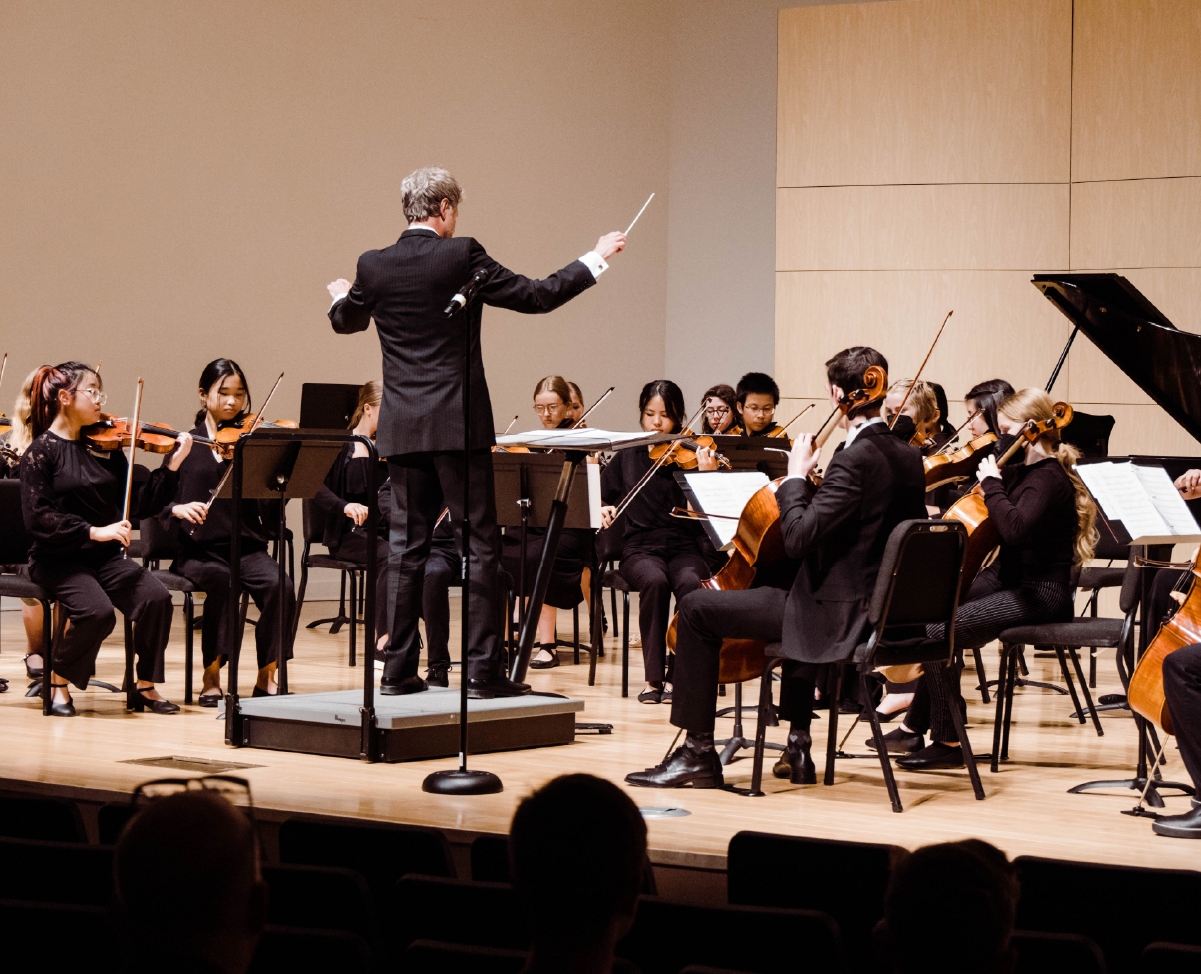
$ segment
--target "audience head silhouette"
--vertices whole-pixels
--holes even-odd
[[[610,782],[588,774],[574,774],[557,777],[523,800],[513,818],[510,836],[511,874],[528,922],[535,955],[568,954],[608,955],[632,925],[646,866],[647,829],[638,808],[622,790]]]
[[[266,917],[266,886],[260,874],[258,843],[253,823],[223,796],[211,791],[189,791],[155,800],[129,821],[118,839],[114,861],[115,892],[131,949],[136,956],[166,958],[178,969],[240,974],[248,969]]]
[[[981,840],[970,840],[926,846],[907,856],[894,866],[886,895],[884,919],[878,930],[883,940],[882,946],[898,974],[1006,974],[1014,969],[1015,954],[1010,946],[1019,891],[1015,870],[1001,850]]]

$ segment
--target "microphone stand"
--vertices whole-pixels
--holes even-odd
[[[422,789],[426,793],[464,795],[494,794],[503,791],[503,782],[492,772],[467,769],[468,733],[469,633],[471,565],[470,555],[471,525],[470,511],[471,491],[471,324],[469,316],[463,316],[462,418],[463,422],[463,516],[461,528],[462,586],[461,629],[460,747],[458,769],[433,772],[424,779]],[[452,301],[445,313],[449,320],[459,311],[465,309],[482,281],[479,272],[460,292],[465,298],[462,304]]]

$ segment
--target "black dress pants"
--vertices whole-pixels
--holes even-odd
[[[462,551],[461,532],[464,479],[470,476],[471,496],[470,592],[466,593],[465,607],[470,613],[469,645],[463,649],[468,679],[489,680],[502,674],[503,663],[498,623],[499,573],[499,533],[496,521],[495,496],[491,450],[471,450],[465,471],[463,454],[458,451],[419,452],[388,457],[393,503],[390,525],[389,606],[395,607],[389,647],[385,655],[384,679],[398,680],[417,675],[420,653],[419,620],[423,612],[424,579],[433,528],[444,507],[449,507],[457,547]]]
[[[710,733],[714,730],[721,644],[724,638],[741,638],[775,642],[781,639],[787,591],[763,586],[745,591],[698,590],[681,599],[677,627],[674,693],[672,701],[671,723],[692,733]],[[779,716],[807,729],[812,718],[817,665],[790,660],[784,666]]]
[[[641,549],[627,547],[620,563],[620,573],[633,590],[639,593],[639,621],[646,682],[657,686],[665,681],[666,643],[671,596],[675,594],[678,604],[688,595],[698,590],[702,581],[710,577],[709,565],[696,547]]]
[[[388,610],[388,573],[389,544],[384,538],[376,538],[377,569],[375,601],[375,625],[377,638],[387,633],[390,614]],[[365,566],[368,558],[368,541],[366,533],[361,530],[345,532],[330,553],[333,557]]]
[[[295,595],[291,578],[285,574],[282,592],[279,585],[278,565],[266,550],[259,550],[241,555],[240,576],[243,589],[249,593],[260,613],[255,632],[258,669],[276,660],[277,647],[282,634],[285,658],[292,658],[292,622],[295,609]],[[189,579],[205,596],[202,624],[202,658],[205,668],[219,657],[229,658],[236,638],[229,626],[230,570],[227,555],[210,549],[197,549],[189,552],[173,565],[173,571]],[[281,599],[283,603],[284,625],[282,631],[279,624]]]
[[[1163,668],[1164,691],[1182,760],[1195,786],[1201,789],[1201,644],[1192,644],[1172,652],[1164,659]]]
[[[55,648],[52,669],[80,689],[85,689],[94,671],[99,648],[116,626],[116,608],[133,621],[137,679],[158,684],[164,681],[164,653],[169,639],[173,607],[168,589],[137,562],[120,556],[96,557],[89,552],[81,552],[79,560],[70,562],[35,563],[30,570],[31,579],[48,590],[66,612],[71,623]]]
[[[440,547],[433,547],[426,564],[423,588],[423,615],[426,630],[428,663],[430,667],[450,665],[449,644],[450,614],[449,603],[449,587],[461,574],[461,557],[458,552]]]

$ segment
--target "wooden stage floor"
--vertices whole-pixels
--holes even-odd
[[[215,711],[191,707],[174,716],[125,714],[121,697],[96,690],[75,694],[79,718],[42,718],[38,699],[26,699],[20,613],[4,611],[0,674],[10,679],[10,691],[0,696],[0,790],[31,790],[98,802],[125,796],[141,781],[178,773],[127,761],[173,756],[245,763],[256,806],[272,817],[309,812],[430,825],[446,830],[457,844],[478,833],[504,833],[519,798],[561,772],[588,771],[620,783],[626,773],[658,763],[673,736],[666,708],[620,698],[620,645],[609,637],[595,687],[587,687],[587,662],[530,674],[534,688],[568,693],[587,701],[581,720],[611,722],[613,735],[581,734],[573,745],[479,756],[470,765],[497,773],[504,782],[503,794],[479,797],[440,797],[421,792],[421,781],[431,770],[454,767],[453,759],[375,766],[352,760],[227,747]],[[1136,754],[1133,723],[1127,715],[1103,714],[1104,737],[1068,718],[1071,699],[1048,691],[1023,688],[1016,696],[1010,761],[996,776],[980,765],[988,799],[975,801],[965,771],[898,775],[905,812],[892,813],[876,760],[839,760],[834,786],[796,786],[767,777],[766,796],[754,799],[716,790],[629,790],[637,804],[686,807],[690,816],[649,821],[652,858],[659,866],[721,871],[730,835],[745,829],[917,846],[974,835],[994,843],[1009,853],[1164,867],[1201,867],[1201,844],[1154,836],[1148,820],[1118,814],[1134,805],[1134,793],[1068,795],[1067,788],[1087,780],[1130,777]],[[361,686],[362,669],[346,666],[346,630],[336,636],[301,628],[289,676],[294,692],[313,692]],[[978,752],[991,746],[992,708],[969,693],[970,734]],[[178,611],[168,658],[167,696],[182,701],[182,615]],[[119,684],[121,661],[120,624],[101,652],[98,677]],[[1118,688],[1111,653],[1100,656],[1098,694]],[[727,780],[745,787],[752,771],[748,751],[727,769]],[[1033,679],[1060,682],[1055,662],[1030,658]],[[305,604],[303,622],[329,614],[329,602]],[[824,753],[825,720],[814,723],[814,756]],[[1185,773],[1173,746],[1165,775],[1176,779]],[[1167,797],[1169,812],[1187,810],[1186,797]],[[857,730],[848,748],[862,753],[866,733]],[[984,654],[989,674],[995,676],[996,652]],[[768,739],[783,742],[786,728],[771,728]],[[451,599],[456,644],[459,600]],[[640,673],[640,652],[634,649],[631,670]],[[747,686],[746,700],[757,699],[757,683]],[[969,668],[963,685],[975,685]]]

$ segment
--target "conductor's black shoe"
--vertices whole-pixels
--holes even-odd
[[[489,680],[470,679],[468,683],[468,697],[474,699],[491,699],[497,697],[513,697],[528,694],[532,688],[527,684],[517,683],[503,676],[499,676]]]
[[[961,747],[952,746],[937,742],[933,742],[928,746],[914,753],[897,759],[897,766],[909,770],[929,770],[949,768],[964,768],[964,761]]]
[[[435,664],[427,670],[427,674],[426,681],[429,686],[433,686],[445,688],[449,686],[449,681],[448,677],[449,667],[444,665]]]
[[[1201,802],[1193,798],[1191,811],[1185,813],[1171,816],[1160,816],[1152,825],[1153,832],[1160,835],[1182,838],[1201,839]]]
[[[899,727],[883,735],[887,752],[897,754],[908,755],[922,750],[924,746],[924,739],[922,734],[906,732]],[[873,736],[866,741],[866,745],[869,749],[876,750],[876,744]]]
[[[713,788],[723,786],[724,780],[719,755],[710,742],[708,747],[698,750],[691,741],[685,741],[664,763],[641,772],[630,773],[624,780],[629,784],[642,787],[663,788],[681,787],[690,784],[695,788]]]
[[[816,784],[816,769],[810,753],[811,737],[807,732],[790,732],[786,747],[773,768],[774,777],[789,779],[792,784]]]
[[[406,695],[425,691],[428,687],[427,682],[418,676],[412,676],[402,679],[386,678],[381,678],[380,695]]]

